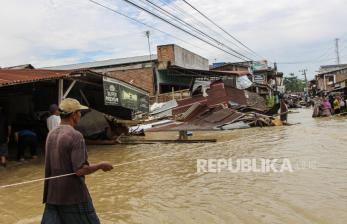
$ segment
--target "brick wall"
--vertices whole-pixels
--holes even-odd
[[[153,84],[154,80],[154,76],[152,68],[143,68],[141,69],[122,70],[106,72],[108,73],[106,74],[112,77],[123,81],[142,89],[146,91],[151,95],[153,95],[153,88],[154,88]]]
[[[174,58],[174,45],[165,45],[163,46],[158,46],[157,49],[157,53],[158,61],[161,62],[166,62],[170,61],[173,62]]]

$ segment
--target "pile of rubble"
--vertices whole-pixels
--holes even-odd
[[[195,92],[192,97],[178,101],[172,100],[166,103],[156,106],[151,113],[151,118],[156,121],[162,119],[169,119],[162,125],[150,126],[149,131],[157,131],[204,130],[228,130],[244,128],[280,125],[278,120],[276,120],[271,116],[266,115],[269,110],[266,106],[265,99],[255,93],[231,87],[224,85],[223,81],[216,81],[210,84],[210,88],[200,94]]]

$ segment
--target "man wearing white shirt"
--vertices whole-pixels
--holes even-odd
[[[50,106],[49,110],[51,114],[51,116],[47,118],[47,127],[49,131],[53,130],[54,129],[60,125],[61,119],[59,115],[60,115],[58,106],[55,104],[54,104]]]

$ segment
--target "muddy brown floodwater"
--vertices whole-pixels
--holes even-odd
[[[149,158],[168,153],[176,153],[173,155],[118,167],[108,173],[98,172],[87,177],[87,182],[98,214],[102,223],[144,223],[148,224],[163,223],[219,223],[238,223],[253,224],[257,223],[316,224],[347,224],[347,118],[329,118],[315,119],[311,118],[311,110],[303,109],[289,116],[290,122],[300,124],[288,127],[258,128],[224,132],[194,133],[194,137],[218,138],[219,144],[190,144],[113,146],[89,147],[90,162],[105,160],[117,164]],[[39,223],[43,212],[42,197],[42,183],[31,184],[0,190],[0,223]],[[295,172],[271,173],[234,173],[226,172],[197,174],[196,159],[220,159],[223,158],[254,158],[279,159],[288,158]],[[0,179],[1,185],[39,178],[43,177],[43,159],[11,167],[0,171]],[[174,138],[176,133],[153,134],[148,138]]]

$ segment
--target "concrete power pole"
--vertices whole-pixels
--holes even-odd
[[[151,54],[150,39],[150,31],[146,31],[145,33],[148,41],[148,45],[149,53],[150,61],[152,61]]]
[[[337,63],[339,66],[340,62],[339,47],[339,40],[337,37],[335,40],[335,47],[336,57]]]
[[[304,76],[306,85],[306,93],[308,96],[308,85],[307,74],[306,76],[307,69],[303,69],[303,70],[298,71],[303,73],[301,74]]]

